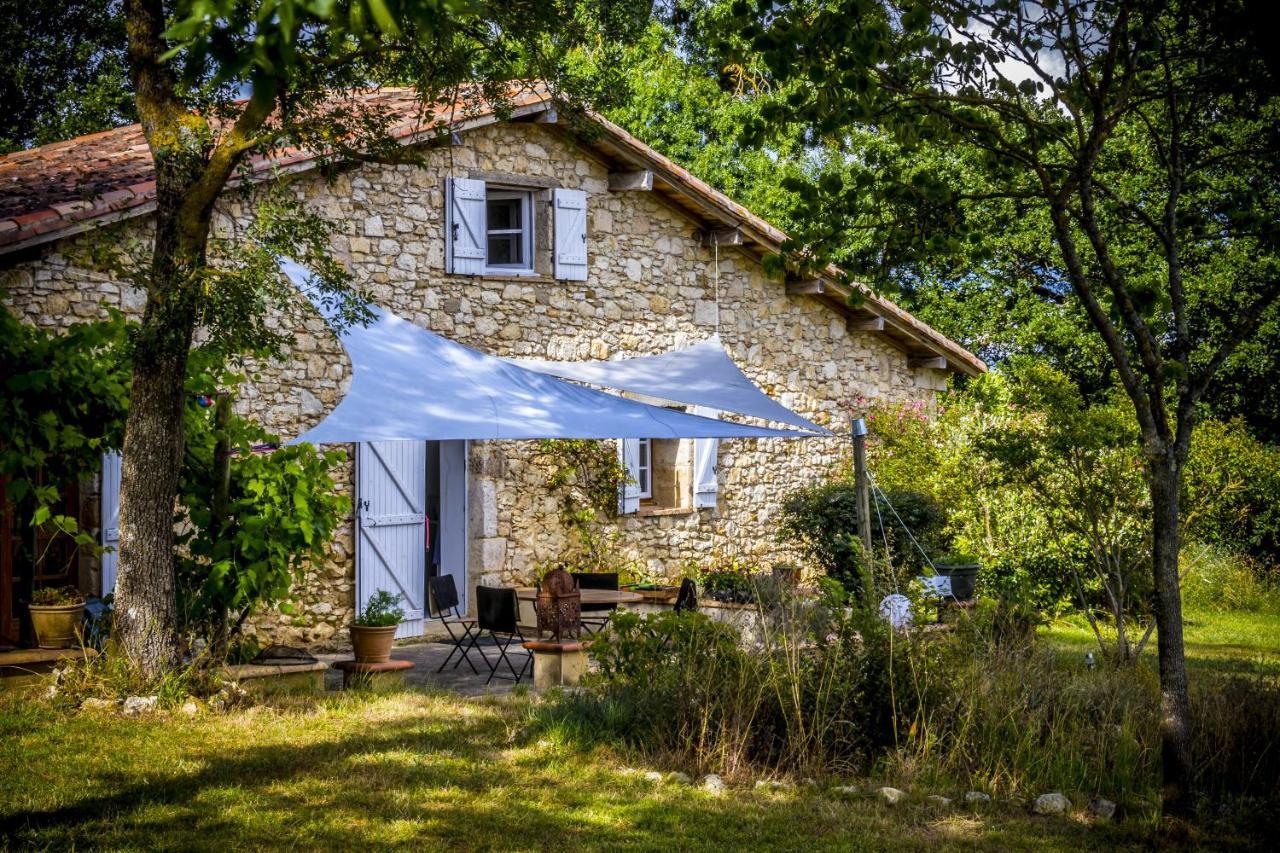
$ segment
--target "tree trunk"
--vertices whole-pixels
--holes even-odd
[[[1188,817],[1194,808],[1192,755],[1190,735],[1191,715],[1183,636],[1179,573],[1180,527],[1180,464],[1172,448],[1165,448],[1162,453],[1153,455],[1148,461],[1153,512],[1153,547],[1155,598],[1155,615],[1158,631],[1157,641],[1161,695],[1162,795],[1163,812],[1165,816]]]
[[[123,447],[119,533],[119,566],[113,632],[127,658],[142,677],[153,679],[178,662],[178,643],[173,557],[174,516],[179,477],[184,454],[185,385],[188,357],[196,322],[195,273],[203,266],[208,222],[184,221],[181,202],[192,172],[179,176],[158,161],[156,228],[147,305],[135,342],[130,402]]]

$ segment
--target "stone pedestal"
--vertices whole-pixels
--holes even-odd
[[[587,643],[579,641],[538,641],[523,642],[523,647],[531,652],[533,660],[534,689],[542,690],[562,686],[576,686],[585,672],[587,663],[586,654]]]
[[[391,689],[403,685],[403,671],[413,668],[414,664],[410,661],[393,659],[383,662],[369,663],[352,660],[335,661],[333,667],[343,672],[343,689]]]

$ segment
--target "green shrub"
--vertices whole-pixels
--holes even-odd
[[[385,590],[378,590],[370,598],[358,616],[354,619],[352,624],[359,627],[389,627],[399,625],[404,619],[405,614],[403,609],[399,606],[402,596]]]
[[[843,480],[795,491],[784,501],[777,536],[779,541],[798,545],[805,556],[821,568],[826,575],[841,582],[848,591],[859,597],[869,583],[870,568],[866,563],[859,535],[856,486],[851,482]],[[932,556],[946,550],[950,542],[943,532],[946,521],[945,515],[936,502],[919,492],[894,491],[873,497],[871,504],[871,525],[874,553],[878,558],[887,544],[892,569],[898,573],[900,581],[924,573],[925,561],[921,548]]]
[[[216,426],[214,410],[188,407],[186,452],[180,485],[175,576],[178,608],[184,633],[207,641],[216,654],[226,654],[249,615],[271,606],[289,614],[295,587],[309,566],[326,558],[328,543],[350,507],[350,500],[338,491],[331,473],[346,457],[341,450],[322,451],[308,444],[279,447],[262,454],[254,450],[274,446],[276,440],[250,421],[231,414],[224,428]],[[215,516],[215,483],[220,473],[216,450],[221,436],[230,450],[226,513]]]
[[[826,602],[801,600],[783,586],[764,582],[757,591],[759,620],[748,646],[735,628],[700,614],[662,614],[645,617],[619,612],[607,632],[594,641],[591,652],[598,666],[579,692],[563,699],[548,713],[557,728],[593,738],[616,739],[650,756],[698,770],[740,775],[751,772],[835,773],[864,768],[880,753],[893,746],[912,719],[920,696],[932,692],[939,667],[923,661],[940,647],[891,637],[884,623],[860,610],[829,609]],[[922,691],[912,689],[895,696],[891,683],[895,664],[904,673],[915,670]]]

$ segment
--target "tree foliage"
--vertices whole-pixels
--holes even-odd
[[[0,438],[0,476],[5,477],[5,499],[17,509],[17,517],[38,526],[51,523],[82,546],[92,546],[94,540],[79,528],[76,518],[53,512],[62,490],[100,471],[103,453],[120,447],[127,403],[128,375],[125,322],[119,312],[112,312],[106,321],[73,324],[64,331],[53,331],[24,323],[6,306],[0,306]],[[41,555],[27,555],[35,561]]]
[[[3,0],[0,4],[0,88],[0,102],[7,106],[0,117],[0,153],[67,139],[133,121],[136,115],[128,82],[124,53],[124,19],[121,13],[121,0],[79,0],[69,3],[56,0]]]
[[[214,384],[206,371],[192,376],[192,394],[186,408],[186,451],[175,523],[179,530],[174,558],[181,632],[189,639],[203,639],[216,656],[223,656],[249,616],[273,606],[291,614],[291,601],[305,585],[306,571],[327,559],[326,547],[350,508],[349,498],[338,492],[331,472],[346,459],[342,450],[321,451],[308,444],[285,446],[250,420],[232,414],[224,426],[216,421],[213,408],[200,407],[195,392],[235,384],[229,376]],[[230,453],[225,509],[218,504],[219,453]]]

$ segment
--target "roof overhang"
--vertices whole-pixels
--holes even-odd
[[[585,125],[562,117],[549,91],[542,85],[521,87],[500,115],[491,108],[465,111],[442,132],[439,124],[425,127],[415,114],[392,124],[390,133],[402,146],[456,144],[459,134],[506,120],[537,122],[592,152],[620,178],[618,188],[651,190],[702,225],[704,243],[736,248],[758,257],[780,251],[787,235],[602,116],[588,111]],[[785,282],[789,295],[816,299],[844,317],[849,331],[878,333],[908,356],[912,368],[954,371],[973,376],[987,371],[987,365],[971,352],[868,288],[841,283],[845,277],[833,266],[812,279]],[[87,200],[57,204],[0,222],[0,256],[16,254],[111,223],[151,213],[155,210],[156,188],[154,179],[120,187]],[[279,175],[306,172],[326,162],[327,157],[307,150],[289,149],[270,157],[256,157],[234,183],[263,183]],[[137,125],[93,135],[84,139],[115,133],[141,132]],[[382,93],[405,93],[411,90],[385,88]]]

